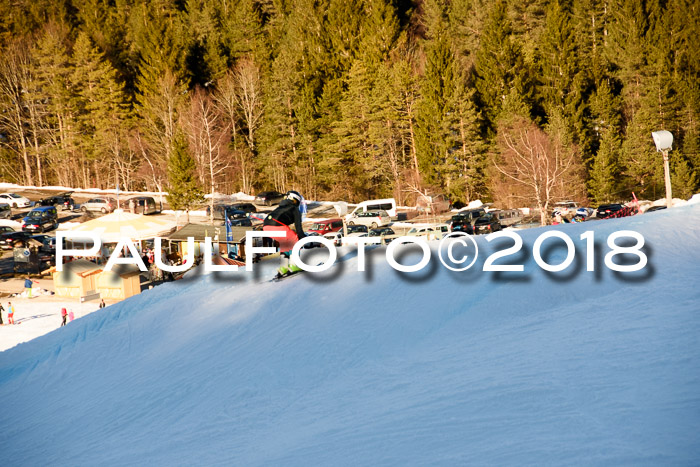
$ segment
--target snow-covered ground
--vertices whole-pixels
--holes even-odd
[[[48,296],[39,296],[31,299],[22,297],[5,297],[0,302],[4,308],[8,310],[8,302],[11,302],[15,310],[14,319],[17,324],[13,326],[7,325],[7,312],[2,312],[4,326],[0,326],[0,351],[4,351],[21,343],[29,341],[59,328],[62,322],[61,309],[65,307],[68,312],[73,312],[75,319],[81,318],[98,309],[99,301],[81,303],[75,300],[69,300]],[[66,324],[73,325],[77,320]],[[36,289],[33,295],[38,295]]]
[[[696,204],[628,218],[523,230],[523,250],[496,263],[524,263],[524,272],[482,272],[486,256],[513,243],[476,237],[480,259],[468,272],[449,272],[434,257],[423,272],[399,274],[386,263],[384,246],[371,251],[366,272],[357,272],[358,258],[353,248],[339,250],[340,260],[327,273],[309,274],[274,283],[267,281],[275,264],[262,264],[257,272],[194,274],[80,318],[64,327],[0,353],[0,457],[3,465],[334,465],[647,465],[697,465],[700,461],[700,207]],[[614,273],[605,267],[606,238],[620,229],[642,233],[649,264],[639,273]],[[535,239],[549,230],[568,233],[577,248],[573,264],[561,273],[545,273],[533,261]],[[589,229],[596,235],[595,272],[586,271],[586,241],[579,236]],[[551,265],[563,260],[567,251],[547,242],[541,250]],[[416,254],[406,254],[403,263],[416,263]],[[30,322],[1,330],[19,331]]]

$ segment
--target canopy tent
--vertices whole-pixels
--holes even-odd
[[[171,221],[161,219],[151,216],[139,215],[125,212],[119,208],[112,213],[83,223],[71,229],[70,232],[93,232],[97,233],[103,243],[116,243],[124,238],[128,238],[134,241],[164,237],[171,233],[176,227],[176,223]]]

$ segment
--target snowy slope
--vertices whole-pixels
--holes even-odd
[[[469,272],[449,273],[434,258],[424,273],[400,274],[386,265],[382,249],[374,250],[367,273],[356,272],[358,260],[350,250],[329,273],[272,283],[262,281],[270,272],[199,276],[163,286],[86,317],[61,330],[0,353],[0,461],[4,465],[304,465],[623,464],[687,465],[700,463],[700,289],[700,205],[694,205],[631,218],[519,231],[526,247],[509,260],[525,262],[524,273],[488,273],[479,270],[493,246],[479,236],[480,260]],[[641,273],[613,273],[602,266],[606,236],[622,228],[643,233],[650,264]],[[562,273],[544,273],[534,264],[531,251],[536,237],[551,228],[569,233],[579,249],[576,263]],[[600,244],[596,272],[587,272],[581,232],[593,229]],[[554,249],[550,263],[563,260],[564,250]]]

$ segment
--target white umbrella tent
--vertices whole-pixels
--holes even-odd
[[[166,237],[177,227],[175,222],[152,216],[134,214],[118,209],[112,213],[83,223],[71,229],[71,233],[88,232],[98,235],[102,243],[102,255],[107,258],[119,241],[126,238],[137,244],[144,240],[149,240],[159,237]],[[83,242],[77,240],[73,243],[79,244]]]

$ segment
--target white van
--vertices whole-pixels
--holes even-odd
[[[349,219],[356,213],[371,211],[378,211],[382,210],[387,212],[391,218],[395,218],[397,215],[397,206],[394,198],[385,199],[371,200],[360,202],[355,209],[344,217],[347,221]]]

